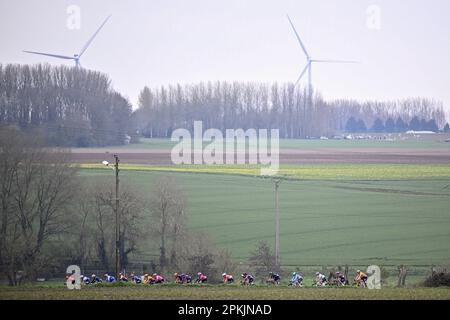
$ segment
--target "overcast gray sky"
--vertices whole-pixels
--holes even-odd
[[[289,14],[311,55],[316,58],[347,59],[361,61],[354,65],[315,65],[313,69],[313,83],[325,98],[392,99],[421,96],[442,100],[446,108],[450,110],[450,0],[207,0],[89,1],[33,0],[0,0],[0,63],[34,63],[69,64],[73,62],[22,53],[23,49],[71,55],[78,52],[107,15],[113,15],[80,61],[84,67],[109,73],[115,88],[136,104],[137,96],[144,85],[152,87],[174,83],[188,83],[212,80],[278,82],[295,81],[305,63],[305,58],[286,19]],[[72,16],[66,12],[70,4],[80,7],[80,29],[67,28],[67,22]]]

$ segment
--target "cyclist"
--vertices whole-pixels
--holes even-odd
[[[164,283],[165,280],[164,279],[162,276],[155,273],[152,275],[153,281],[152,285],[153,284],[159,284]]]
[[[356,274],[355,281],[358,287],[365,287],[367,286],[367,282],[368,276],[363,272],[359,270],[357,270]]]
[[[102,281],[102,279],[94,274],[92,274],[90,283],[93,284],[97,283],[101,283]]]
[[[186,274],[182,273],[183,274],[174,273],[175,281],[177,283],[183,284],[184,283],[191,283],[192,281],[192,277]]]
[[[134,272],[130,274],[131,283],[132,282],[136,284],[140,284],[142,282],[142,278],[140,276],[136,276],[134,273]]]
[[[253,284],[254,280],[254,277],[252,275],[245,272],[241,275],[242,279],[242,284],[245,285],[249,285]]]
[[[105,281],[109,283],[113,283],[116,282],[116,278],[115,277],[110,275],[107,273],[105,273]]]
[[[316,272],[315,285],[316,286],[321,286],[319,287],[326,286],[327,284],[327,279],[325,275],[319,272]]]
[[[143,283],[146,284],[153,284],[154,280],[153,277],[147,274],[144,274],[143,279]]]
[[[89,277],[82,275],[80,277],[81,282],[85,284],[86,285],[90,284],[91,282]]]
[[[119,280],[124,282],[128,282],[128,277],[125,277],[127,276],[121,273],[119,273]]]
[[[293,272],[292,275],[289,286],[298,286],[302,287],[303,285],[303,278],[301,274],[296,272]]]
[[[348,285],[348,281],[345,276],[345,275],[338,271],[337,273],[336,271],[336,284],[339,286],[343,286]]]
[[[229,283],[233,283],[234,281],[234,280],[233,276],[225,273],[223,273],[222,275],[223,281],[223,283],[227,284]]]
[[[279,285],[281,280],[281,278],[279,274],[272,272],[269,273],[269,279],[268,277],[267,283],[273,284],[275,285]]]
[[[196,283],[206,283],[207,281],[207,276],[203,274],[200,272],[198,272],[197,275]]]

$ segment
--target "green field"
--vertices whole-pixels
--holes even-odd
[[[49,287],[28,286],[17,288],[0,288],[0,300],[9,299],[45,299],[72,300],[83,299],[87,300],[138,299],[167,299],[184,300],[189,299],[212,300],[237,300],[241,299],[252,300],[276,299],[291,300],[343,300],[348,299],[353,300],[370,299],[375,300],[398,299],[423,299],[441,299],[450,300],[450,288],[384,288],[380,290],[374,290],[354,288],[296,288],[284,286],[274,287],[256,285],[249,288],[244,288],[238,285],[189,285],[185,286],[175,285],[134,286],[114,287],[91,287],[78,290],[69,290],[61,285],[57,288]]]
[[[336,165],[309,169],[318,172],[328,172],[325,177],[301,179],[301,175],[293,175],[291,180],[283,181],[280,188],[281,234],[281,262],[286,266],[309,265],[330,265],[345,264],[366,266],[371,263],[382,265],[396,265],[402,263],[410,265],[424,265],[439,264],[450,259],[450,188],[445,188],[450,182],[450,166],[403,166],[381,165],[374,166],[356,165]],[[230,250],[237,261],[245,264],[251,251],[259,240],[266,240],[270,243],[274,243],[274,216],[273,185],[271,181],[249,173],[240,175],[217,172],[200,167],[205,174],[182,169],[172,173],[169,168],[155,168],[139,166],[121,171],[121,180],[137,187],[150,195],[152,185],[157,178],[163,176],[174,176],[187,195],[191,229],[209,234],[216,245]],[[109,176],[112,182],[113,176],[110,170],[92,169],[82,169],[81,175],[93,182],[97,176]],[[151,254],[157,254],[157,245],[148,241],[138,260],[147,260]],[[288,167],[289,170],[306,170],[305,167]],[[343,171],[350,175],[338,174]],[[382,176],[379,172],[388,172]]]

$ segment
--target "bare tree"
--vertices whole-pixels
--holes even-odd
[[[1,194],[0,259],[2,270],[8,278],[10,286],[19,284],[19,274],[29,278],[35,277],[42,262],[44,245],[53,237],[67,231],[69,209],[76,182],[76,170],[69,162],[69,154],[64,151],[58,151],[46,149],[41,139],[34,137],[24,137],[14,128],[2,128],[0,135],[0,178],[2,186]]]
[[[93,237],[94,229],[91,224],[93,217],[90,198],[87,197],[87,193],[82,193],[77,198],[77,205],[75,205],[75,211],[72,216],[71,227],[67,232],[66,243],[70,244],[66,247],[66,255],[71,262],[69,263],[79,265],[83,269],[90,259],[93,252]]]
[[[181,242],[180,245],[182,252],[180,260],[183,269],[192,274],[196,274],[198,271],[208,275],[209,280],[215,281],[219,280],[215,264],[217,256],[216,255],[216,251],[210,239],[206,234],[200,233],[189,233],[185,235],[185,241]]]
[[[256,248],[251,254],[249,259],[250,265],[255,266],[255,276],[262,277],[267,276],[268,272],[275,272],[279,271],[275,261],[275,255],[266,241],[258,241]]]
[[[406,282],[406,278],[408,270],[406,266],[405,265],[401,265],[399,266],[398,267],[398,272],[399,272],[398,276],[398,280],[397,287],[404,287]]]
[[[111,261],[115,251],[115,242],[114,238],[115,222],[113,213],[115,204],[113,200],[115,196],[112,186],[106,188],[104,183],[99,182],[92,188],[96,189],[92,193],[90,206],[95,220],[95,229],[93,230],[97,247],[97,254],[103,267],[108,271],[111,266]],[[139,192],[127,185],[123,185],[119,194],[119,220],[120,230],[119,239],[120,267],[125,268],[129,262],[129,255],[138,250],[138,242],[143,236],[142,224],[143,212],[143,198],[139,196]]]
[[[236,271],[237,267],[237,265],[233,259],[231,255],[231,252],[227,249],[222,249],[217,252],[215,259],[215,266],[219,274],[225,273],[224,272],[232,274]]]
[[[162,270],[168,267],[170,262],[167,256],[170,246],[174,247],[174,244],[178,243],[184,229],[185,205],[185,200],[184,196],[174,180],[168,177],[158,179],[155,185],[151,200],[151,208],[153,219],[152,227],[153,231],[152,234],[159,239],[160,251],[159,265]],[[171,260],[176,264],[176,249],[172,249],[171,254]]]

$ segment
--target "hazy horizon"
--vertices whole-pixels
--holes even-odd
[[[326,99],[393,100],[411,97],[424,97],[442,101],[446,110],[450,110],[450,93],[446,86],[450,83],[450,41],[450,21],[443,15],[450,10],[450,3],[444,0],[378,1],[325,0],[315,1],[236,1],[177,0],[161,1],[136,1],[131,4],[124,1],[18,1],[10,2],[0,0],[0,35],[4,43],[0,52],[0,63],[43,63],[73,65],[73,61],[67,61],[23,53],[22,49],[68,55],[76,54],[106,17],[113,15],[81,59],[82,67],[108,73],[116,89],[129,98],[136,108],[138,92],[145,86],[154,87],[171,84],[216,81],[294,82],[305,65],[305,57],[286,18],[289,14],[307,49],[314,58],[356,60],[361,62],[353,65],[339,65],[329,64],[313,65],[313,84]],[[65,25],[70,15],[66,10],[71,4],[80,7],[80,28],[71,30]],[[379,28],[366,22],[375,16],[367,11],[370,5],[380,9]]]

